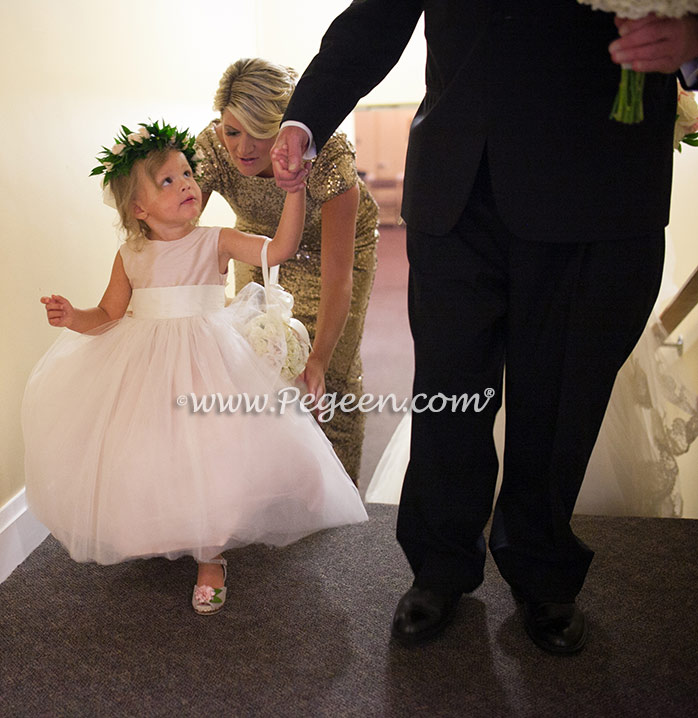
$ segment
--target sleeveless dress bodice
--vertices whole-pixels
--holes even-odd
[[[119,250],[132,290],[130,310],[134,318],[172,318],[199,315],[221,309],[225,303],[226,274],[221,274],[218,267],[218,248],[219,228],[197,227],[180,239],[171,241],[147,241],[140,251],[135,251],[125,244]]]

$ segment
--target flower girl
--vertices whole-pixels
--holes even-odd
[[[256,354],[243,332],[265,291],[257,285],[225,307],[224,288],[229,258],[260,266],[264,249],[272,266],[295,254],[301,237],[305,208],[305,191],[288,194],[274,240],[229,229],[197,227],[202,195],[193,175],[196,160],[192,136],[156,122],[133,132],[123,127],[112,150],[105,149],[93,174],[103,174],[105,192],[111,192],[127,239],[116,255],[108,287],[97,307],[81,310],[56,293],[42,298],[50,325],[67,328],[34,368],[27,383],[22,409],[28,501],[33,511],[76,560],[109,564],[139,557],[192,555],[200,565],[192,601],[196,613],[213,613],[222,607],[226,597],[224,550],[256,542],[283,546],[321,529],[366,520],[366,514],[357,491],[310,413],[275,402],[284,384],[278,367]],[[214,411],[197,411],[199,398],[209,396],[228,398]]]

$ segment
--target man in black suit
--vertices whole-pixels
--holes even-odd
[[[671,73],[698,53],[698,20],[619,22],[621,41],[613,17],[569,0],[399,0],[358,0],[332,23],[316,56],[297,85],[272,155],[279,185],[293,187],[307,145],[319,149],[360,98],[377,85],[397,61],[423,12],[427,45],[426,94],[413,121],[407,154],[403,206],[410,266],[409,313],[415,348],[414,395],[458,397],[496,390],[486,409],[414,413],[410,457],[399,509],[397,535],[416,578],[398,604],[392,623],[392,635],[407,645],[439,634],[448,623],[462,595],[481,583],[486,550],[482,531],[491,513],[498,466],[492,436],[493,420],[501,402],[503,369],[506,364],[506,434],[502,485],[494,512],[488,544],[499,569],[523,607],[525,628],[538,646],[557,654],[573,653],[585,645],[586,620],[575,601],[594,553],[571,532],[570,518],[616,374],[644,328],[659,289],[670,198],[676,77],[653,71],[645,80],[645,121],[631,126],[608,120],[620,74],[608,51],[619,61],[650,63],[636,69]]]

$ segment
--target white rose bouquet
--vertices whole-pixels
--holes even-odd
[[[678,84],[677,116],[674,131],[674,149],[680,151],[682,142],[689,145],[698,147],[698,104],[695,98],[694,93],[685,91]]]
[[[578,0],[579,3],[591,6],[594,9],[613,13],[619,17],[631,19],[638,19],[650,14],[666,17],[677,18],[692,13],[698,12],[698,0]],[[620,85],[611,114],[612,119],[627,124],[633,124],[641,122],[644,118],[643,105],[643,94],[645,73],[633,71],[630,67],[622,67]]]

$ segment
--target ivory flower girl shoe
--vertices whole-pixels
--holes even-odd
[[[213,614],[219,611],[225,603],[227,591],[227,587],[215,588],[205,585],[195,585],[192,597],[192,605],[196,613],[203,615]],[[226,559],[221,557],[212,559],[201,563],[206,563],[222,565],[223,569],[224,584],[227,579],[227,563]]]

